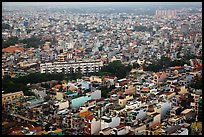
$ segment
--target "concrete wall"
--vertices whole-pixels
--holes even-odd
[[[63,100],[63,93],[61,92],[57,92],[56,95],[56,99],[59,100]]]
[[[101,130],[105,129],[105,128],[109,127],[113,128],[119,125],[120,123],[120,117],[113,117],[111,122],[109,123],[108,123],[103,120],[101,120]]]
[[[69,107],[69,101],[65,101],[67,102],[62,102],[58,103],[59,106],[59,110],[64,109]]]
[[[92,121],[91,126],[91,135],[96,133],[100,131],[100,120],[96,121],[95,117]]]
[[[136,117],[136,119],[140,119],[144,118],[147,114],[146,115],[146,111],[142,111],[144,110],[142,109],[137,112],[139,112]]]
[[[161,123],[161,114],[159,114],[155,116],[152,123],[149,125],[151,126],[155,124]]]
[[[90,93],[91,97],[91,99],[100,99],[101,97],[101,90],[98,90],[94,91]]]
[[[44,98],[46,95],[47,97],[46,90],[41,90],[33,89],[30,91],[34,92],[34,95],[35,93],[38,97],[38,95],[42,98]]]
[[[165,116],[168,110],[170,110],[172,107],[172,103],[170,102],[162,102],[160,103],[161,107],[161,113],[160,111],[161,115],[161,119],[163,119]]]
[[[117,135],[125,135],[126,133],[126,129],[125,128],[123,129],[119,131],[118,131]]]
[[[91,97],[87,96],[81,96],[83,97],[79,97],[71,100],[71,106],[74,107],[79,107],[83,105],[83,103],[84,103],[89,100],[91,100]]]
[[[146,125],[145,124],[139,127],[134,130],[135,134],[135,135],[141,131],[146,130]]]
[[[186,128],[181,128],[183,131],[177,135],[188,135],[188,129]]]
[[[79,82],[77,83],[82,85],[82,88],[89,89],[93,88],[92,87],[90,82],[88,82],[82,81],[84,82]]]

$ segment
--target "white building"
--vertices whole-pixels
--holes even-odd
[[[116,117],[111,117],[103,116],[101,119],[101,130],[102,130],[109,127],[113,128],[119,125],[120,123],[120,117],[114,116]]]
[[[69,73],[76,73],[80,71],[81,73],[85,73],[98,72],[101,68],[103,66],[103,62],[99,60],[93,60],[95,61],[84,62],[80,61],[82,62],[56,62],[44,63],[40,64],[40,72],[43,73],[58,73],[62,72]]]
[[[101,97],[101,90],[96,90],[94,91],[93,91],[89,93],[86,94],[89,95],[91,96],[91,99],[100,99]]]

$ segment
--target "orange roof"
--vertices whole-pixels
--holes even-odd
[[[58,88],[58,90],[61,86],[62,85],[58,84],[54,86],[54,88]]]
[[[91,120],[95,117],[92,115],[87,115],[86,118],[87,120]]]
[[[161,124],[159,123],[155,124],[154,124],[150,127],[153,128],[161,127]]]
[[[2,51],[5,52],[14,52],[18,50],[23,51],[21,50],[25,50],[25,48],[13,46],[9,46],[11,47],[3,48]]]
[[[57,129],[53,131],[56,133],[61,132],[63,130],[61,129]]]
[[[41,135],[46,131],[39,131],[41,132],[36,132],[36,135]]]
[[[145,91],[149,91],[151,89],[147,87],[143,87],[141,90]]]
[[[124,92],[121,91],[117,92],[117,94],[122,95],[123,93]]]
[[[22,104],[20,102],[16,102],[17,105]]]
[[[91,114],[94,114],[90,111],[86,111],[79,114],[80,117],[85,117]]]

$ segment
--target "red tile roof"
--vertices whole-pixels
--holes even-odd
[[[78,115],[81,117],[85,117],[91,114],[94,114],[90,111],[84,111],[86,112],[82,112]]]
[[[151,89],[147,87],[144,87],[140,90],[145,91],[149,91]]]
[[[26,49],[25,48],[13,46],[9,46],[11,47],[3,48],[2,51],[5,52],[14,52],[18,50],[22,51]]]
[[[114,77],[112,76],[104,76],[104,78],[110,79],[114,79]]]
[[[122,93],[124,92],[120,91],[118,92],[117,93],[117,94],[122,95],[124,94]]]
[[[92,114],[88,115],[85,117],[87,120],[92,120],[94,117],[94,115],[90,115]]]
[[[115,127],[115,128],[119,129],[125,126],[125,124],[123,123],[119,123],[121,124]]]

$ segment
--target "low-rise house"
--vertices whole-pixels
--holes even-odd
[[[13,100],[24,96],[24,95],[23,91],[19,91],[19,92],[10,93],[4,94],[2,94],[2,105],[3,105],[7,102],[11,102]]]
[[[105,128],[100,131],[100,135],[111,135],[111,132],[114,130],[110,127],[106,127],[108,128]]]
[[[120,125],[119,125],[112,129],[114,130],[110,133],[113,135],[125,135],[126,133],[126,128],[124,123],[120,123]]]
[[[89,81],[92,82],[102,83],[102,78],[98,76],[90,76]]]
[[[156,84],[158,84],[164,81],[164,79],[165,81],[167,77],[167,73],[165,72],[158,72],[154,74],[153,78],[153,82]]]
[[[120,117],[116,116],[105,116],[101,117],[101,130],[102,130],[109,127],[113,128],[119,125],[120,123]]]

